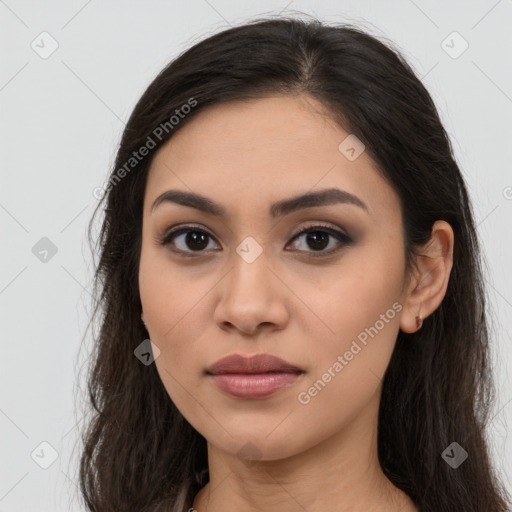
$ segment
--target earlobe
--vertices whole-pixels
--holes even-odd
[[[404,310],[400,320],[400,329],[407,333],[414,333],[422,327],[423,320],[438,308],[445,296],[453,263],[453,256],[454,236],[452,227],[445,221],[436,221],[433,226],[430,240],[415,253],[413,265],[415,272],[404,300]]]
[[[414,316],[411,312],[405,309],[400,320],[400,330],[406,333],[413,333],[421,329],[423,325],[424,318],[422,314],[418,314]]]

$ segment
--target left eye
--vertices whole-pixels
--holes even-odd
[[[299,250],[299,252],[319,252],[319,256],[329,255],[339,250],[342,246],[352,244],[352,239],[344,232],[332,229],[328,226],[317,225],[302,230],[292,237],[291,243],[303,236],[306,244],[314,250],[310,251],[304,250]],[[211,235],[204,230],[190,226],[186,226],[172,231],[166,235],[160,243],[165,246],[172,244],[178,249],[170,249],[174,252],[189,256],[193,253],[203,252],[209,247],[208,239],[214,239]],[[338,242],[336,247],[325,250],[331,244],[327,242],[334,237]],[[182,247],[179,247],[180,237]],[[317,256],[315,253],[311,256]]]
[[[335,230],[326,226],[312,226],[314,227],[304,229],[294,236],[292,240],[298,239],[305,236],[305,244],[307,244],[314,249],[312,252],[321,252],[321,255],[328,255],[333,253],[340,249],[340,246],[349,245],[352,241],[350,237],[343,232]],[[335,243],[333,248],[326,250],[326,242],[334,237],[338,242],[337,247]],[[331,244],[327,243],[327,247]]]

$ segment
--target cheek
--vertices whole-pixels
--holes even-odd
[[[378,408],[382,380],[390,360],[395,344],[398,331],[398,316],[402,306],[396,300],[393,304],[383,296],[377,305],[374,296],[371,304],[367,303],[365,308],[349,307],[349,302],[345,303],[345,310],[341,309],[337,320],[334,324],[336,335],[331,337],[332,343],[327,343],[325,338],[317,340],[316,349],[310,356],[315,363],[314,367],[303,385],[298,390],[296,412],[301,418],[300,423],[318,438],[325,438],[344,428],[358,417],[368,415],[367,419],[369,426],[375,419],[372,415]]]
[[[212,313],[206,309],[208,284],[202,280],[181,279],[169,273],[157,273],[154,269],[143,275],[143,281],[140,291],[146,325],[152,341],[161,349],[162,359],[168,361],[170,365],[177,368],[190,366],[193,361],[197,364],[200,347],[205,342],[203,338],[205,331],[205,326]]]
[[[183,328],[183,324],[189,322],[190,315],[196,316],[201,309],[201,302],[205,295],[205,290],[208,290],[208,280],[214,281],[207,276],[191,275],[191,269],[180,269],[170,259],[166,251],[159,248],[152,248],[149,243],[142,249],[139,270],[139,291],[146,325],[153,336],[155,342],[159,341],[164,345],[169,345],[179,338],[176,334]]]
[[[190,272],[182,271],[171,265],[168,258],[161,251],[154,251],[150,248],[142,251],[139,272],[139,288],[145,323],[151,340],[161,351],[155,363],[161,379],[170,397],[181,410],[181,404],[187,409],[187,404],[193,396],[197,381],[203,372],[204,347],[208,342],[205,338],[205,327],[213,313],[207,309],[208,299],[208,292],[215,284],[216,280],[210,275],[190,277]]]
[[[319,311],[323,324],[330,329],[322,329],[323,336],[316,336],[317,340],[307,348],[310,360],[315,362],[307,383],[301,388],[303,400],[298,399],[314,414],[333,414],[333,419],[338,415],[337,424],[344,413],[351,414],[367,403],[377,390],[391,358],[399,328],[400,313],[402,309],[401,294],[404,261],[400,251],[394,247],[392,251],[362,251],[352,259],[346,259],[343,265],[335,268],[333,272],[337,277],[322,281],[318,292],[309,295],[308,303],[313,311]]]
[[[377,329],[382,332],[388,346],[393,343],[396,337],[392,332],[387,336],[388,331],[398,331],[401,292],[404,276],[404,259],[399,247],[382,248],[378,245],[378,249],[368,248],[347,255],[340,264],[315,276],[314,281],[303,283],[295,288],[298,294],[307,298],[308,309],[316,313],[321,323],[317,325],[322,331],[323,338],[327,342],[320,345],[330,351],[333,347],[337,350],[349,349],[351,341],[359,336],[364,340],[366,331],[377,324]]]
[[[202,337],[204,322],[201,298],[204,294],[204,287],[200,290],[197,284],[188,286],[186,291],[181,291],[178,295],[167,290],[176,290],[180,283],[164,274],[157,274],[144,275],[144,286],[141,290],[145,319],[150,339],[161,351],[154,363],[168,395],[179,410],[188,418],[197,416],[201,411],[195,409],[202,400],[197,391],[197,381],[204,367],[197,361],[202,361],[203,351],[201,347],[204,342]]]

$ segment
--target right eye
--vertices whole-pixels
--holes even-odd
[[[161,241],[160,240],[161,245],[167,246],[171,245],[178,248],[169,248],[174,252],[189,256],[196,252],[200,253],[205,251],[208,247],[208,238],[213,239],[211,235],[202,229],[195,226],[182,226],[167,233]]]

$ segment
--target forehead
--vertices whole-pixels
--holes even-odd
[[[373,160],[364,152],[354,160],[349,160],[338,147],[351,134],[332,121],[322,105],[312,98],[304,96],[278,96],[245,101],[234,101],[206,108],[174,135],[157,153],[152,163],[147,182],[145,208],[149,209],[155,198],[167,189],[178,189],[197,193],[232,207],[233,213],[242,213],[236,210],[320,189],[336,187],[358,196],[367,204],[370,214],[378,215],[384,211],[397,213],[399,208],[398,196],[379,172]]]

